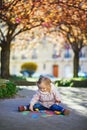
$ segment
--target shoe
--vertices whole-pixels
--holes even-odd
[[[19,106],[18,109],[19,112],[26,111],[27,108],[24,106]]]
[[[65,115],[69,115],[70,114],[70,110],[65,109],[63,113]]]

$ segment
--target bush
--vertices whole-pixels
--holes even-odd
[[[7,98],[11,97],[15,95],[17,91],[16,90],[16,86],[13,82],[9,81],[3,80],[3,82],[0,82],[0,98]]]
[[[32,62],[26,62],[22,64],[21,67],[21,73],[25,75],[27,74],[29,74],[27,75],[31,77],[34,72],[35,74],[35,70],[36,71],[38,66],[37,65],[36,63]]]
[[[55,82],[56,86],[61,87],[65,87],[63,86],[68,87],[83,87],[87,88],[87,79],[81,78],[74,78],[72,79],[62,79],[58,80]]]
[[[70,79],[71,80],[67,79],[62,79],[57,81],[54,83],[58,86],[63,86],[67,87],[72,85],[72,80]]]

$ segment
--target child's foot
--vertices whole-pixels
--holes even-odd
[[[26,107],[24,106],[19,106],[18,109],[19,112],[26,111]]]
[[[70,114],[70,110],[65,109],[63,113],[65,115],[69,115]]]

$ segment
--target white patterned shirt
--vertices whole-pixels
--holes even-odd
[[[56,101],[60,101],[60,95],[56,87],[52,84],[51,85],[51,91],[49,92],[43,92],[38,89],[36,93],[33,97],[30,102],[30,104],[35,105],[33,104],[39,103],[48,108],[54,104],[58,102]]]

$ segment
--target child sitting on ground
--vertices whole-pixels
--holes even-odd
[[[38,89],[36,93],[31,100],[29,105],[25,106],[22,106],[18,107],[18,110],[21,111],[28,110],[33,111],[37,109],[38,110],[46,110],[55,111],[59,111],[63,114],[65,115],[69,115],[70,111],[66,109],[59,105],[60,102],[61,104],[60,96],[58,91],[54,85],[49,78],[42,76],[40,76],[39,80],[37,82]]]

